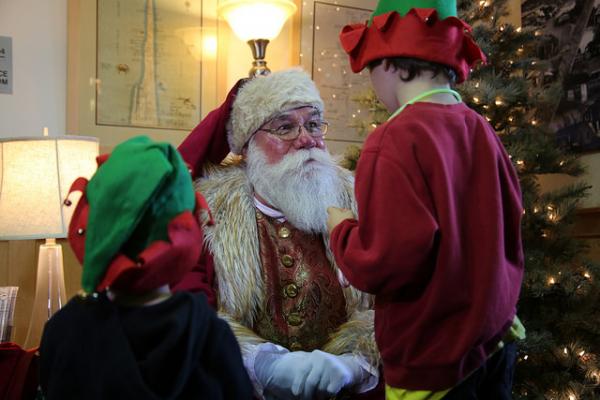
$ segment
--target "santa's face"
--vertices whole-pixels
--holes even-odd
[[[256,194],[270,206],[281,211],[288,220],[297,228],[307,232],[315,232],[322,233],[326,232],[327,206],[341,206],[344,190],[335,162],[324,146],[311,146],[295,148],[291,151],[282,154],[274,160],[272,151],[262,149],[267,142],[260,142],[256,135],[249,143],[247,154],[247,174]]]
[[[303,127],[307,124],[322,122],[320,112],[311,106],[307,106],[290,110],[282,113],[266,123],[253,135],[252,139],[258,148],[263,152],[266,157],[266,161],[270,164],[275,164],[279,162],[286,156],[301,151],[314,148],[324,150],[326,147],[322,136],[316,135],[311,135],[308,130]],[[287,139],[282,139],[272,132],[283,127],[294,127],[297,137],[291,140]]]

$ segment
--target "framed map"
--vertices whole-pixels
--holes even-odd
[[[216,0],[98,0],[94,1],[70,0],[69,5],[69,22],[68,133],[97,136],[102,146],[112,147],[131,136],[142,134],[177,145],[216,104]]]
[[[351,144],[360,145],[365,139],[354,125],[356,120],[368,118],[368,110],[364,110],[352,99],[357,96],[364,95],[370,87],[368,72],[364,71],[356,75],[351,71],[348,59],[339,41],[339,33],[345,25],[352,23],[359,23],[368,20],[377,3],[376,0],[348,0],[335,2],[317,1],[304,1],[302,13],[301,52],[300,56],[303,67],[312,74],[313,79],[318,87],[325,104],[325,118],[331,124],[326,139],[328,147],[333,153],[343,153],[346,147]]]

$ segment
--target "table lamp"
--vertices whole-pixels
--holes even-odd
[[[248,76],[252,77],[270,73],[265,61],[266,49],[269,41],[277,37],[287,19],[296,12],[297,8],[293,0],[222,0],[218,7],[218,12],[228,23],[234,32],[241,40],[246,41],[251,48],[254,60]]]
[[[46,239],[39,249],[35,294],[29,328],[25,342],[25,348],[38,347],[44,325],[51,315],[66,303],[66,298],[63,269],[62,247],[54,239],[67,237],[69,223],[74,207],[67,207],[64,202],[71,184],[79,176],[90,178],[96,169],[96,158],[99,152],[98,138],[73,136],[44,136],[36,137],[0,138],[0,240]]]

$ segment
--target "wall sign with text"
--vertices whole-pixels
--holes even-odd
[[[0,93],[8,94],[12,94],[12,83],[13,79],[12,70],[12,37],[0,36]]]

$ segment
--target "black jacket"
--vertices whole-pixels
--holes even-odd
[[[75,297],[48,321],[45,327],[40,349],[40,385],[47,400],[86,399],[158,399],[252,399],[252,387],[243,365],[238,345],[228,325],[208,306],[204,295],[179,292],[160,304],[144,307],[130,307],[118,306],[102,295],[95,299]]]

